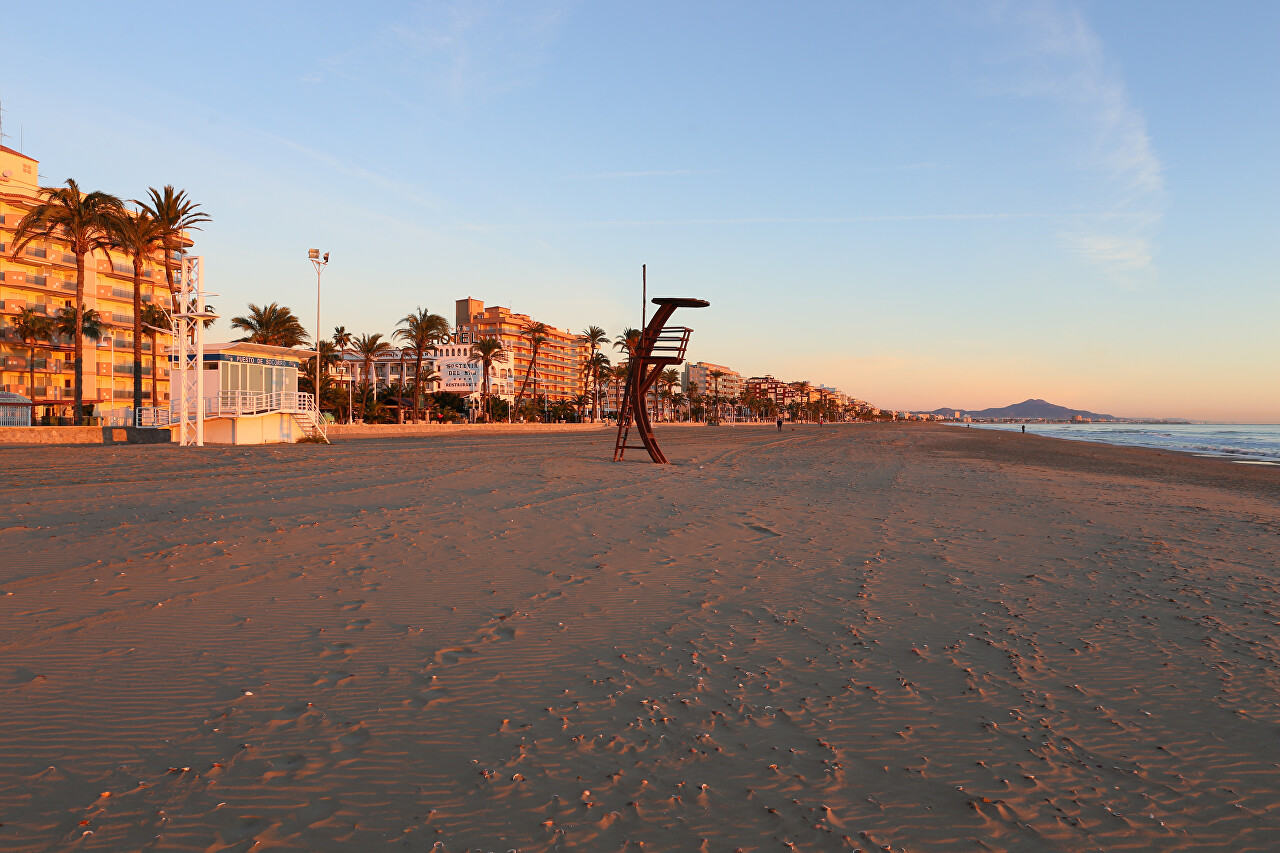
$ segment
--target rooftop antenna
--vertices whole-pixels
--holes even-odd
[[[10,135],[3,132],[3,118],[5,110],[3,108],[1,100],[0,103],[0,146],[3,146],[5,138],[11,138]]]

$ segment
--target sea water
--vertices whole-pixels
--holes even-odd
[[[1056,424],[1026,423],[1026,432],[1053,437],[1098,442],[1116,445],[1145,447],[1227,458],[1235,461],[1271,464],[1280,464],[1280,424],[1141,424],[1132,423]],[[1020,431],[1021,423],[975,424],[974,427]]]

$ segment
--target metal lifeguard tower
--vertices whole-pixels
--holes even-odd
[[[701,308],[709,306],[709,301],[693,298],[657,297],[650,301],[659,307],[642,332],[636,353],[632,356],[627,377],[627,388],[619,415],[618,430],[615,446],[614,461],[622,460],[626,449],[646,449],[654,463],[665,465],[668,461],[656,442],[647,412],[646,395],[656,382],[664,368],[682,364],[692,330],[686,327],[664,326],[677,308]],[[633,424],[640,437],[642,445],[632,445],[627,443]]]

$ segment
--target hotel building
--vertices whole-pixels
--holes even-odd
[[[687,390],[690,386],[690,382],[696,383],[697,393],[703,396],[717,395],[724,400],[735,400],[746,387],[742,375],[725,366],[707,362],[685,363],[681,383],[683,389]],[[725,374],[717,379],[713,379],[710,375],[714,370]]]
[[[30,383],[30,346],[17,335],[13,320],[27,307],[52,320],[60,309],[73,306],[76,288],[76,259],[63,241],[38,239],[28,244],[19,256],[13,257],[14,231],[26,212],[39,201],[39,161],[0,145],[0,382],[1,390],[20,394],[34,401],[33,421],[44,415],[70,417],[73,400],[73,342],[64,336],[36,343],[34,383]],[[131,259],[113,254],[111,261],[98,252],[85,257],[84,305],[97,311],[103,323],[103,337],[97,342],[85,338],[83,354],[84,401],[95,416],[107,417],[111,423],[132,423],[133,269]],[[165,354],[171,336],[157,334],[157,401],[152,401],[152,358],[150,337],[143,336],[144,406],[167,406],[169,398],[169,370]],[[142,300],[169,307],[162,257],[148,260],[143,271]]]
[[[522,335],[524,328],[534,320],[527,315],[514,313],[506,307],[484,305],[481,301],[469,297],[456,302],[455,341],[468,350],[472,342],[491,337],[499,338],[511,359],[509,364],[514,380],[513,396],[519,388],[529,368],[531,357],[530,343]],[[548,337],[539,349],[535,373],[537,377],[537,392],[552,400],[571,400],[584,392],[583,368],[590,355],[589,347],[580,342],[578,333],[548,326]],[[525,395],[534,394],[534,381],[531,376]]]
[[[470,346],[452,341],[429,350],[424,354],[423,369],[425,374],[434,370],[439,377],[424,388],[430,392],[443,391],[477,398],[483,393],[482,363],[470,361]],[[330,375],[338,382],[356,381],[357,387],[371,377],[377,390],[381,390],[396,384],[403,386],[412,383],[415,366],[415,355],[410,349],[392,349],[373,360],[369,366],[370,377],[363,376],[365,368],[363,359],[357,354],[349,352],[341,354],[341,366],[330,367]],[[509,357],[495,359],[490,371],[490,393],[492,397],[513,401],[518,381],[522,375],[516,375]]]

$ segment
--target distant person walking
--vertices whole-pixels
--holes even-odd
[[[783,429],[783,419],[781,415],[778,415],[776,419],[776,423],[778,431],[781,432]]]
[[[1024,423],[1021,427],[1021,432],[1025,434],[1026,430],[1026,427]]]

